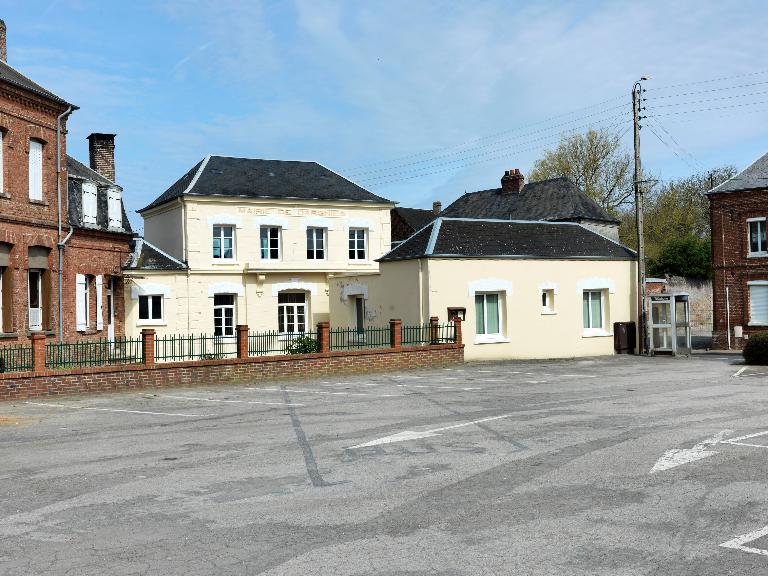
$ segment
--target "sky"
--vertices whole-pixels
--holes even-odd
[[[80,107],[69,120],[68,153],[87,163],[87,135],[93,132],[116,132],[116,169],[129,212],[144,207],[207,154],[289,160],[313,160],[404,206],[427,208],[437,199],[445,205],[465,192],[496,187],[505,169],[519,168],[526,174],[545,150],[553,148],[562,135],[601,127],[618,132],[631,151],[631,87],[642,76],[648,76],[641,146],[644,167],[660,178],[675,178],[725,165],[743,168],[768,150],[768,65],[764,41],[768,20],[768,2],[734,1],[551,2],[386,0],[353,1],[297,0],[280,2],[219,0],[0,0],[0,14],[8,28],[8,63],[54,93]],[[141,229],[141,217],[130,214],[134,227]]]

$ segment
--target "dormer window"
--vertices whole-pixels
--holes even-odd
[[[110,188],[108,191],[108,224],[109,228],[122,228],[122,213],[121,190],[114,188]]]
[[[96,185],[90,182],[84,182],[82,186],[82,204],[83,224],[88,225],[96,225],[97,221],[97,189]]]

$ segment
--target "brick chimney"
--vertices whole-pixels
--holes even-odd
[[[510,192],[520,193],[524,186],[524,176],[519,169],[506,170],[504,175],[501,179],[501,187],[503,192],[512,193]]]
[[[434,202],[433,203],[433,208],[432,210],[434,215],[439,215],[442,210],[442,205],[440,201],[436,201]]]
[[[6,25],[4,21],[0,19],[0,60],[3,62],[7,62],[7,34]]]
[[[115,159],[114,154],[115,142],[115,134],[93,133],[88,137],[89,143],[89,153],[90,167],[97,172],[106,178],[114,182],[115,180]]]

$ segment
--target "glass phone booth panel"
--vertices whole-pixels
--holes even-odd
[[[686,355],[691,353],[691,341],[688,294],[658,294],[649,296],[650,319],[650,353],[670,353],[674,355],[681,354]]]

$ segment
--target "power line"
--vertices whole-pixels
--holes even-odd
[[[707,93],[737,89],[762,85],[768,84],[768,80],[759,82],[730,86],[687,92],[663,95],[652,95],[654,99],[662,99]],[[644,93],[647,91],[654,91],[651,89],[644,89]]]
[[[745,98],[755,96],[760,96],[768,94],[768,91],[739,94],[698,100],[685,102],[673,102],[673,103],[653,105],[656,108],[691,105],[696,104],[740,98]]]
[[[650,122],[647,125],[647,126],[653,135],[666,147],[677,157],[686,164],[690,168],[695,171],[700,170],[694,165],[688,161],[688,159],[681,155],[657,133],[654,129],[655,124]]]
[[[662,130],[669,138],[678,149],[686,155],[691,158],[694,163],[697,164],[700,170],[705,172],[707,170],[700,161],[690,152],[680,144],[677,140],[665,127],[657,118],[649,119],[654,125]]]
[[[768,74],[768,70],[763,70],[754,72],[721,77],[710,79],[690,82],[661,86],[652,87],[651,90],[664,90],[678,87],[703,84],[717,82],[721,81],[754,76]]]
[[[763,104],[768,104],[768,101],[760,101],[758,102],[744,103],[718,107],[713,107],[694,110],[682,111],[668,112],[656,113],[652,116],[667,116],[687,114],[727,109],[751,106]],[[653,109],[650,110],[653,112]]]

